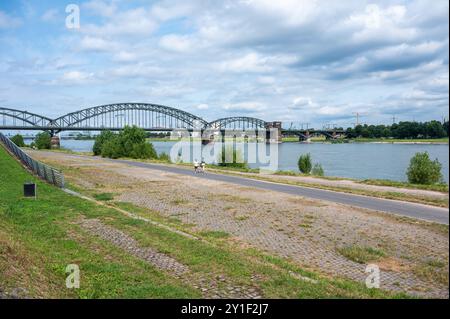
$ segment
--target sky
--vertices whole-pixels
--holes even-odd
[[[390,124],[394,121],[423,121],[448,119],[449,91],[449,4],[447,0],[373,1],[354,0],[334,1],[295,0],[173,1],[114,0],[66,1],[36,1],[0,0],[0,106],[26,110],[51,117],[98,105],[123,102],[146,102],[176,107],[200,116],[209,121],[223,117],[242,115],[260,118],[264,120],[303,123],[316,127],[325,125],[352,126],[355,122],[355,112],[361,113],[360,122],[370,124]],[[76,4],[79,9],[79,28],[73,21],[69,4]]]

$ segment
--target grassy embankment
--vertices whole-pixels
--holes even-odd
[[[189,239],[168,229],[128,217],[111,206],[100,205],[68,194],[33,177],[0,147],[0,290],[9,291],[19,288],[26,297],[80,298],[180,298],[201,297],[201,292],[186,282],[176,278],[129,254],[123,250],[85,231],[78,223],[82,218],[96,218],[105,224],[120,230],[137,240],[141,247],[150,247],[167,254],[189,267],[194,276],[205,278],[206,282],[219,273],[224,275],[236,285],[252,285],[251,276],[257,275],[263,278],[257,283],[262,295],[266,297],[299,298],[347,297],[358,298],[362,297],[379,298],[406,297],[402,295],[393,295],[384,291],[365,288],[362,284],[342,279],[331,279],[302,269],[292,262],[263,253],[255,249],[243,247],[225,233],[203,232],[194,234],[204,240]],[[79,264],[81,272],[81,288],[73,290],[65,288],[65,266],[72,263]],[[117,203],[122,207],[137,214],[145,214],[147,218],[154,218],[167,225],[173,223],[155,212]],[[37,200],[22,197],[22,183],[31,180],[37,181],[38,196]],[[318,280],[313,282],[295,278],[290,272]],[[96,196],[102,200],[111,200],[109,196]]]

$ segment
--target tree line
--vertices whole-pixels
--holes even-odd
[[[359,137],[368,138],[392,138],[405,139],[428,138],[441,138],[449,136],[449,122],[442,123],[438,121],[434,120],[427,122],[408,122],[408,121],[397,123],[390,125],[358,125],[354,128],[348,127],[345,133],[348,138],[355,138]]]

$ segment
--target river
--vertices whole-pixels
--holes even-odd
[[[302,154],[310,153],[314,163],[320,163],[324,169],[327,176],[345,177],[359,179],[386,179],[400,181],[406,181],[406,171],[411,157],[417,152],[427,151],[432,159],[437,158],[442,164],[442,171],[445,181],[449,183],[449,144],[399,144],[365,143],[332,144],[326,143],[283,143],[278,145],[278,169],[298,171],[297,164],[298,157]],[[75,140],[61,139],[61,147],[79,152],[91,151],[94,142],[90,140]],[[162,152],[169,153],[175,142],[152,142],[158,154]],[[253,168],[258,167],[258,162],[248,165]],[[190,160],[184,157],[184,161]]]

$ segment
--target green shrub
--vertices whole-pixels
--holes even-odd
[[[408,166],[407,172],[408,182],[415,184],[422,184],[429,185],[438,183],[442,181],[443,177],[441,172],[442,166],[440,162],[436,158],[433,162],[430,158],[428,152],[418,152],[411,158],[409,168]]]
[[[306,153],[308,154],[301,155],[299,158],[298,163],[298,167],[301,172],[305,174],[310,174],[312,169],[312,162],[310,153]]]
[[[322,166],[320,165],[322,164],[316,163],[313,168],[312,171],[312,175],[319,176],[324,176],[324,170]]]
[[[37,148],[40,149],[50,149],[51,147],[51,135],[47,132],[43,132],[38,134],[37,134],[34,142]]]
[[[11,139],[11,141],[19,147],[24,147],[25,145],[24,140],[22,135],[18,134],[14,135]]]
[[[170,157],[167,153],[163,152],[158,156],[159,160],[163,161],[168,162],[170,163],[171,161]]]
[[[94,155],[101,155],[102,153],[102,147],[105,142],[113,138],[114,138],[115,134],[113,132],[109,131],[103,131],[95,138],[95,142],[93,146],[93,151]]]
[[[219,166],[228,167],[241,168],[245,169],[249,167],[248,166],[244,159],[240,150],[235,149],[231,146],[223,146],[221,151],[218,157],[218,164]]]
[[[94,154],[100,154],[104,157],[112,158],[114,159],[122,157],[126,157],[138,159],[154,159],[158,158],[157,153],[152,144],[146,142],[146,135],[145,131],[135,126],[131,127],[127,126],[118,134],[106,131],[99,135],[96,139],[93,150]]]
[[[154,159],[158,158],[157,154],[152,144],[144,141],[144,142],[139,143],[137,144],[133,144],[131,152],[130,152],[128,157],[130,157],[136,159]]]
[[[119,140],[118,136],[116,136],[104,142],[101,148],[101,156],[109,158],[116,159],[123,156],[121,145],[119,144]]]

